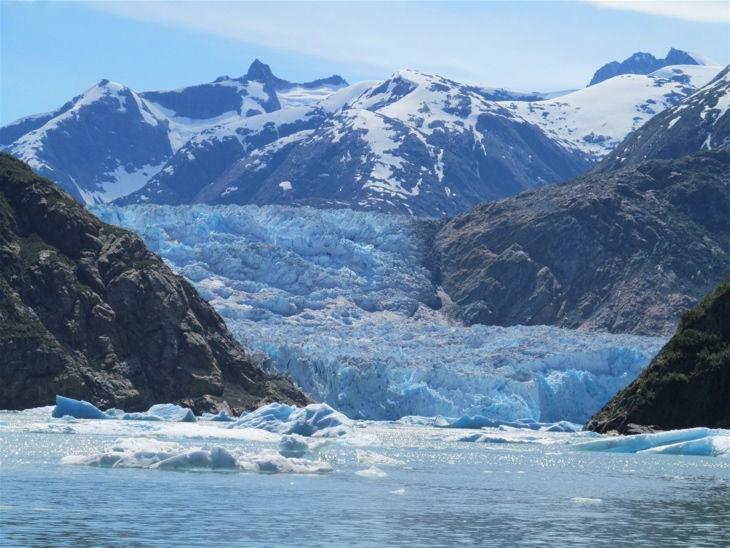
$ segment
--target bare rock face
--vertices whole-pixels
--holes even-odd
[[[171,402],[191,407],[195,412],[222,410],[236,413],[272,401],[304,405],[310,400],[285,378],[265,374],[229,333],[220,317],[185,280],[173,273],[160,258],[150,252],[135,234],[103,223],[49,181],[35,176],[28,166],[6,155],[0,155],[0,408],[21,409],[53,403],[55,394],[86,399],[101,407],[120,407],[131,411],[147,409],[152,403]]]
[[[433,259],[439,281],[456,306],[458,315],[467,322],[501,325],[543,324],[651,335],[673,333],[681,312],[693,306],[730,273],[730,153],[726,151],[713,151],[675,160],[649,161],[608,173],[593,173],[559,186],[548,187],[477,207],[448,223],[436,236]]]
[[[709,427],[730,428],[730,278],[696,308],[685,314],[676,333],[638,378],[606,404],[586,425],[587,429],[599,432],[616,431],[621,434],[633,433],[648,428],[665,430],[700,426]]]

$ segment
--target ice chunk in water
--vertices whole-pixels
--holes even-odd
[[[61,418],[65,416],[71,416],[76,418],[89,419],[108,419],[112,418],[90,403],[82,400],[77,400],[58,395],[56,397],[56,405],[52,413],[53,418]]]
[[[156,404],[149,408],[148,412],[138,413],[125,413],[122,418],[128,420],[146,420],[153,417],[161,420],[177,422],[196,422],[196,418],[191,410],[174,404]]]
[[[701,428],[674,430],[656,433],[625,436],[605,436],[599,439],[574,445],[576,449],[586,451],[600,451],[626,453],[654,453],[711,456],[730,456],[730,430]]]
[[[202,419],[210,421],[219,422],[231,422],[235,420],[222,410],[218,414],[208,413],[203,413]]]
[[[302,436],[329,437],[337,437],[349,434],[352,430],[352,421],[343,414],[336,411],[326,404],[311,404],[303,408],[299,408],[285,404],[271,403],[249,413],[243,415],[237,420],[229,425],[229,428],[257,428],[281,434],[297,434]]]
[[[111,409],[104,412],[88,402],[57,395],[55,408],[53,409],[52,416],[58,418],[68,416],[81,419],[113,419],[155,421],[190,422],[197,422],[192,410],[173,404],[157,404],[150,407],[148,411],[127,413],[117,409]]]
[[[175,442],[167,442],[146,438],[124,438],[116,441],[114,445],[107,450],[95,454],[66,456],[61,459],[62,464],[75,464],[119,468],[140,468],[170,470],[240,471],[262,473],[290,473],[317,474],[330,472],[332,468],[328,463],[319,461],[296,458],[289,458],[273,453],[252,454],[235,452],[226,448],[218,446],[197,448],[185,448]]]

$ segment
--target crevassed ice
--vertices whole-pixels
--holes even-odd
[[[440,302],[428,269],[423,265],[426,251],[418,224],[404,217],[378,213],[275,206],[181,206],[137,205],[124,208],[100,205],[92,210],[105,221],[136,230],[152,250],[164,257],[174,269],[192,281],[203,297],[210,301],[245,347],[266,353],[277,371],[291,375],[304,390],[352,418],[395,419],[408,415],[483,416],[498,420],[568,421],[582,423],[624,385],[633,380],[661,346],[663,339],[602,334],[545,327],[458,326],[435,308]]]

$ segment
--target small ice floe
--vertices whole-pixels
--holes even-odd
[[[213,446],[197,448],[185,448],[178,443],[161,441],[147,438],[126,438],[117,440],[108,450],[89,455],[63,457],[60,461],[64,464],[86,465],[117,468],[139,468],[167,470],[225,471],[264,473],[284,473],[317,474],[332,472],[331,466],[326,462],[297,458],[290,458],[274,453],[265,453],[255,454],[233,451],[220,446]]]
[[[56,405],[52,412],[52,417],[57,418],[61,418],[67,416],[84,419],[110,419],[112,417],[104,413],[91,403],[81,400],[77,400],[56,395]]]
[[[440,418],[436,421],[435,426],[446,428],[478,429],[483,428],[498,428],[504,426],[513,428],[553,432],[578,432],[582,429],[581,425],[565,421],[554,422],[550,423],[535,421],[531,419],[520,419],[513,421],[500,420],[480,415],[470,416],[465,415],[456,419]]]
[[[220,412],[216,414],[204,412],[200,419],[215,422],[231,422],[235,420],[235,419],[231,417],[226,413],[224,411],[220,411]]]
[[[357,462],[360,464],[374,466],[402,466],[405,464],[403,461],[370,451],[361,450],[357,449],[356,454]]]
[[[361,470],[357,471],[356,475],[363,477],[374,479],[378,479],[383,478],[387,476],[386,472],[374,466]]]
[[[92,404],[83,400],[77,400],[58,395],[56,395],[56,404],[52,412],[52,417],[61,418],[69,416],[79,419],[111,419],[153,421],[189,422],[197,422],[192,410],[173,404],[157,404],[150,407],[148,411],[127,413],[122,410],[114,409],[102,411]]]
[[[599,498],[583,497],[574,497],[570,499],[572,503],[576,504],[587,505],[594,505],[603,503],[603,500]]]
[[[484,433],[474,433],[457,438],[457,441],[466,442],[497,444],[526,444],[547,445],[565,442],[568,440],[561,440],[553,437],[525,435],[520,436],[514,435],[503,435]]]
[[[696,428],[676,430],[649,434],[643,434],[624,436],[604,436],[596,440],[580,443],[574,446],[577,450],[586,451],[597,451],[627,453],[653,453],[702,456],[730,457],[730,430],[702,428]]]
[[[434,426],[438,418],[436,417],[429,417],[413,415],[408,415],[401,418],[393,422],[397,424],[411,425],[424,426]]]
[[[281,434],[296,434],[308,437],[338,437],[350,434],[353,428],[353,423],[348,417],[325,404],[311,404],[303,408],[277,403],[271,403],[242,416],[227,427],[232,428],[257,428]]]
[[[67,424],[47,423],[49,424],[34,424],[29,426],[25,431],[32,433],[46,433],[75,434],[76,430],[71,426]]]
[[[391,493],[390,494],[397,496],[404,496],[406,492],[407,491],[403,488],[400,488],[389,492]]]

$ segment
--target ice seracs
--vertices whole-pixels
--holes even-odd
[[[305,391],[351,418],[396,419],[408,415],[457,417],[478,415],[501,421],[528,419],[537,422],[565,420],[582,423],[619,389],[631,382],[663,343],[663,339],[586,332],[545,327],[466,327],[454,321],[441,309],[448,300],[434,284],[431,272],[426,268],[427,248],[424,238],[430,226],[401,216],[378,213],[275,206],[135,206],[122,208],[105,207],[94,210],[103,220],[139,231],[145,242],[192,282],[225,319],[230,330],[249,348],[269,356],[271,367],[292,377]],[[285,406],[246,419],[279,430],[295,411]]]

